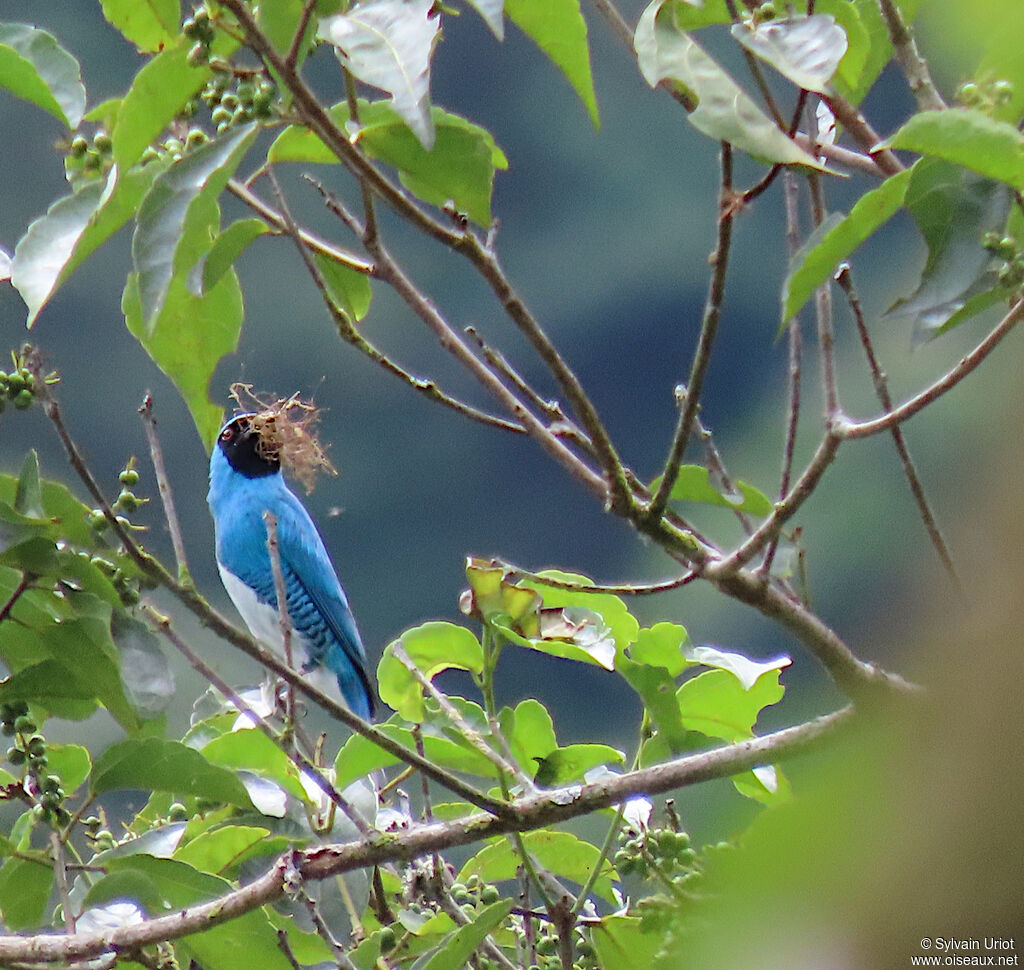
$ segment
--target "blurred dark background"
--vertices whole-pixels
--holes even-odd
[[[512,26],[500,45],[472,11],[447,19],[433,69],[433,101],[490,129],[511,162],[497,177],[493,210],[500,223],[497,247],[510,278],[588,388],[627,462],[646,480],[658,473],[675,420],[673,388],[686,377],[704,300],[716,210],[716,147],[688,125],[679,105],[645,85],[632,58],[586,4],[601,125],[598,131],[559,72]],[[558,565],[606,582],[647,581],[673,575],[673,564],[601,508],[527,440],[479,426],[425,401],[339,341],[289,241],[262,238],[238,262],[247,310],[239,352],[222,362],[210,395],[226,406],[229,383],[241,379],[266,392],[312,396],[325,411],[322,429],[341,477],[325,481],[308,502],[327,539],[373,658],[403,629],[430,618],[457,619],[465,555],[500,556],[532,569]],[[206,492],[206,456],[178,393],[125,330],[118,303],[129,263],[130,234],[123,232],[84,265],[41,315],[31,336],[59,372],[67,421],[98,478],[113,490],[126,457],[139,454],[145,491],[153,488],[137,405],[152,390],[195,579],[219,607],[230,608],[216,576]],[[802,516],[811,602],[861,656],[901,669],[911,665],[916,624],[955,612],[958,606],[918,520],[889,439],[849,445]],[[786,343],[777,340],[779,287],[787,265],[778,186],[745,211],[737,226],[724,315],[705,394],[703,415],[733,473],[773,495],[777,488],[785,396]],[[961,390],[912,422],[908,439],[956,553],[961,509],[986,503],[985,472],[1008,415],[1020,420],[1020,393],[1010,345]],[[989,321],[976,320],[932,344],[912,349],[909,332],[877,318],[915,284],[925,253],[911,221],[900,216],[857,255],[854,272],[897,400],[951,366]],[[785,724],[837,701],[820,672],[795,643],[759,616],[696,585],[631,604],[644,623],[666,618],[687,625],[692,638],[758,656],[791,653],[787,701],[764,717],[765,726]],[[503,700],[535,696],[554,707],[561,741],[600,740],[631,747],[639,708],[630,690],[611,674],[518,650],[504,657],[499,676]],[[28,105],[0,93],[0,247],[10,252],[28,224],[66,190],[56,122]],[[475,326],[547,394],[554,389],[481,282],[456,255],[417,239],[397,219],[384,218],[388,243],[456,327]],[[80,60],[91,106],[124,91],[141,61],[90,0],[3,0],[0,16],[48,28]],[[402,364],[473,403],[489,404],[393,295],[377,285],[365,332]],[[15,470],[29,446],[39,449],[44,475],[69,480],[71,473],[41,412],[0,419],[0,471]],[[857,417],[877,411],[851,321],[838,309],[843,404]],[[890,133],[913,108],[900,79],[886,76],[865,107],[878,130]],[[329,222],[297,167],[285,173],[290,202],[302,219],[347,246],[342,226]],[[807,460],[818,438],[817,364],[811,347],[805,357],[807,403],[797,460]],[[15,349],[26,337],[24,308],[15,290],[0,285],[0,343]],[[250,664],[184,621],[183,628],[235,680],[256,680]],[[332,102],[344,96],[336,63],[323,51],[308,68],[317,88]],[[830,207],[844,210],[868,185],[858,177],[828,181]],[[145,543],[170,558],[170,547],[155,501],[141,517],[153,527]],[[172,723],[182,724],[200,684],[184,670]],[[700,519],[713,533],[735,534],[728,513],[714,510]],[[338,167],[317,173],[342,194],[353,187]],[[737,181],[749,185],[764,168],[742,159]],[[938,63],[940,79],[955,86],[961,66]],[[113,739],[114,727],[97,719],[88,728]],[[246,213],[225,200],[224,223]],[[634,23],[643,4],[628,2],[622,11]]]

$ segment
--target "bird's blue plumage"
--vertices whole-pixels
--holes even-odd
[[[373,703],[367,674],[365,653],[351,610],[323,542],[309,514],[284,481],[277,461],[260,456],[246,416],[242,415],[225,425],[211,456],[208,500],[215,524],[217,559],[225,585],[252,634],[280,652],[283,638],[269,617],[276,617],[276,595],[264,514],[267,510],[276,517],[279,554],[285,584],[288,613],[294,633],[296,663],[309,675],[328,670],[333,674],[344,701],[353,712],[366,719],[372,715]]]

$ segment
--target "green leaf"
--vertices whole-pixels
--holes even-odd
[[[0,683],[0,703],[22,700],[39,705],[51,713],[59,712],[65,717],[69,701],[89,701],[94,699],[94,691],[87,685],[68,677],[66,668],[56,660],[46,659],[16,671]],[[83,713],[74,711],[84,717],[96,708],[94,704]]]
[[[636,663],[665,668],[671,677],[676,677],[690,665],[684,654],[684,648],[689,642],[688,634],[685,628],[680,625],[668,622],[660,622],[651,627],[640,630],[635,641],[629,648],[629,658]]]
[[[85,109],[86,97],[78,61],[58,44],[55,38],[47,32],[26,24],[0,23],[0,87],[20,98],[36,105],[62,122],[70,129],[76,128]]]
[[[568,832],[545,830],[539,830],[523,834],[522,839],[526,850],[539,865],[557,876],[563,877],[581,885],[586,883],[594,867],[601,862],[601,854],[597,847]],[[521,859],[516,848],[510,840],[502,838],[487,845],[464,864],[457,878],[461,883],[475,873],[483,882],[494,882],[515,879]],[[613,871],[608,861],[603,860],[602,871],[593,888],[597,894],[614,903],[615,897],[609,878]]]
[[[74,744],[61,744],[49,742],[46,750],[49,771],[60,777],[62,788],[68,793],[72,793],[88,779],[92,767],[90,752],[86,747]]]
[[[910,168],[889,178],[876,188],[864,194],[854,205],[847,215],[832,214],[823,221],[791,259],[789,271],[782,288],[782,316],[783,326],[787,325],[811,297],[816,288],[831,278],[837,265],[849,255],[899,210],[903,203],[914,169]]]
[[[708,137],[727,142],[759,159],[822,169],[818,161],[798,146],[771,121],[719,65],[687,34],[676,26],[673,20],[674,5],[663,0],[654,0],[642,14],[634,36],[634,45],[644,79],[654,88],[665,78],[680,83],[697,104],[688,116],[691,123]]]
[[[505,0],[505,12],[512,21],[537,44],[562,72],[584,104],[595,126],[599,125],[599,116],[591,69],[586,23],[582,15],[579,0]]]
[[[233,771],[211,764],[198,752],[179,742],[156,738],[126,739],[108,748],[95,764],[90,788],[94,794],[121,789],[135,789],[162,791],[195,796],[252,810],[252,803],[243,785]]]
[[[594,612],[600,615],[614,638],[616,647],[622,650],[635,639],[640,625],[631,614],[621,598],[610,593],[582,592],[544,585],[543,577],[563,582],[587,584],[592,581],[584,576],[552,569],[538,572],[539,579],[522,579],[518,585],[524,588],[537,591],[543,598],[543,609],[574,607]]]
[[[811,91],[822,93],[830,89],[830,84],[847,49],[846,34],[831,15],[816,13],[810,16],[802,15],[761,23],[754,27],[743,24],[733,24],[732,34],[743,46],[769,64],[799,87]]]
[[[270,780],[303,802],[310,800],[300,781],[296,767],[283,750],[258,729],[252,728],[230,732],[214,739],[203,747],[202,754],[210,763],[234,770],[246,770]]]
[[[222,408],[209,401],[209,384],[220,359],[237,349],[243,316],[242,295],[236,274],[230,270],[208,294],[199,298],[188,292],[183,280],[176,278],[172,282],[156,325],[149,333],[143,323],[136,274],[129,275],[121,303],[129,331],[137,338],[160,369],[174,382],[189,408],[201,439],[209,450],[222,422]]]
[[[676,695],[676,682],[665,668],[633,662],[624,656],[619,656],[616,663],[616,669],[640,696],[649,715],[657,730],[658,734],[668,747],[671,754],[686,750],[690,746],[686,728],[683,724]]]
[[[314,253],[313,258],[319,270],[329,297],[337,308],[356,321],[363,319],[368,311],[373,296],[368,274],[359,272],[321,253]]]
[[[203,87],[213,73],[207,65],[193,66],[188,62],[188,53],[193,41],[183,36],[176,46],[168,47],[143,66],[136,76],[119,109],[116,124],[112,132],[114,161],[121,172],[126,171],[138,161],[143,152],[166,127],[192,96]]]
[[[855,91],[867,61],[871,42],[870,35],[863,23],[856,4],[846,0],[818,0],[815,6],[816,13],[831,15],[842,29],[845,35],[847,46],[846,52],[840,62],[833,80],[838,90],[849,100]]]
[[[545,706],[535,699],[526,699],[513,708],[504,707],[499,714],[499,727],[519,765],[532,777],[536,774],[538,763],[557,748],[557,742],[551,717]]]
[[[226,825],[220,828],[209,830],[200,834],[189,842],[178,847],[174,853],[174,858],[202,872],[220,874],[231,869],[253,846],[267,838],[271,834],[267,828],[239,825]]]
[[[625,763],[625,755],[620,751],[605,744],[574,744],[558,748],[545,757],[537,759],[537,767],[535,777],[537,784],[543,787],[558,787],[583,780],[587,771],[600,765]]]
[[[104,17],[142,52],[156,52],[171,44],[176,37],[180,18],[180,0],[101,0]]]
[[[664,933],[646,928],[641,918],[630,916],[611,916],[603,919],[591,928],[590,937],[602,970],[647,970],[658,965],[657,956],[664,946]]]
[[[151,337],[176,272],[189,269],[194,263],[181,267],[178,258],[190,229],[195,226],[204,232],[202,206],[212,205],[241,161],[256,134],[257,126],[250,124],[241,126],[194,150],[157,177],[139,209],[132,245],[132,256],[137,275],[140,306],[146,334]]]
[[[270,231],[266,223],[257,218],[246,218],[235,221],[218,235],[208,253],[196,263],[189,275],[188,288],[197,297],[209,292],[232,267],[237,259],[254,240]]]
[[[888,147],[904,149],[936,157],[967,168],[987,178],[1003,182],[1018,190],[1024,189],[1024,137],[1014,125],[995,119],[975,108],[940,111],[926,111],[915,114],[885,143]]]
[[[732,777],[733,785],[739,793],[764,805],[774,805],[781,804],[792,799],[793,795],[790,783],[779,767],[774,765],[765,765]]]
[[[670,495],[671,500],[688,501],[735,509],[755,516],[764,517],[770,515],[774,508],[773,503],[760,491],[742,480],[737,480],[735,484],[739,493],[731,496],[721,493],[711,485],[709,469],[699,465],[681,465]],[[660,476],[651,483],[651,489],[656,490],[660,481]]]
[[[288,53],[302,14],[304,4],[303,0],[272,0],[272,2],[261,2],[257,8],[257,24],[281,55]],[[304,36],[304,43],[299,44],[297,66],[301,65],[309,50],[309,43],[314,37],[316,26],[316,18],[312,17],[307,24]]]
[[[38,454],[34,449],[30,449],[23,462],[17,482],[13,506],[14,510],[24,516],[39,519],[45,517],[40,479]]]
[[[344,66],[361,81],[392,94],[392,106],[428,152],[432,148],[435,135],[430,112],[429,90],[431,57],[439,32],[439,17],[434,11],[433,0],[364,0],[344,13],[321,20],[319,34],[334,45]]]
[[[151,719],[165,711],[175,694],[175,680],[157,637],[145,624],[117,609],[113,615],[111,625],[112,639],[120,655],[120,664],[123,685],[134,709],[145,719]]]
[[[484,939],[505,920],[515,903],[513,899],[504,899],[491,904],[481,909],[476,913],[471,922],[452,931],[444,940],[438,949],[421,966],[417,962],[417,970],[462,970]]]
[[[909,297],[897,301],[885,314],[889,319],[906,319],[912,323],[914,340],[925,340],[947,330],[952,322],[966,319],[965,310],[978,306],[978,297],[998,288],[998,262],[980,244],[987,231],[1002,233],[1010,206],[1010,192],[1003,184],[982,178],[974,173],[939,159],[925,159],[916,166],[906,193],[905,204],[918,224],[928,246],[929,254],[917,288]]]
[[[423,720],[425,713],[422,687],[412,674],[394,655],[393,645],[400,644],[428,681],[445,669],[461,669],[480,674],[483,669],[483,651],[476,637],[466,628],[442,621],[432,621],[406,631],[399,639],[385,649],[377,670],[379,694],[382,700],[409,721],[418,722]]]
[[[38,927],[42,924],[53,885],[53,866],[44,862],[37,862],[19,858],[8,858],[0,868],[0,918],[7,932],[15,932]]]
[[[676,694],[683,727],[730,743],[752,737],[754,725],[761,710],[781,700],[785,689],[779,684],[779,670],[771,669],[760,676],[750,689],[745,689],[734,674],[725,670],[711,670],[685,681]]]
[[[779,670],[791,664],[791,659],[784,655],[768,661],[758,661],[737,653],[725,651],[710,645],[687,646],[683,653],[688,663],[717,668],[732,673],[740,683],[744,690],[751,691],[761,676],[774,670]]]
[[[292,970],[292,966],[278,947],[277,933],[263,912],[257,909],[201,932],[183,938],[178,945],[184,950],[185,962],[193,958],[200,966],[222,970],[252,970],[255,964],[262,970]],[[201,872],[180,861],[143,855],[135,855],[110,861],[105,864],[113,873],[131,873],[140,887],[149,886],[155,895],[147,908],[155,915],[163,915],[169,910],[182,910],[196,903],[223,896],[234,888],[231,883],[217,876]],[[258,953],[258,964],[253,963]]]
[[[489,132],[464,118],[435,107],[430,110],[436,138],[432,150],[426,151],[388,103],[359,101],[358,144],[370,157],[396,167],[402,184],[423,200],[438,205],[452,203],[480,225],[489,226],[491,222],[491,201],[495,172],[508,168],[508,161]],[[338,163],[337,157],[308,129],[293,126],[286,129],[271,146],[268,156],[271,161]],[[339,104],[330,110],[333,121],[345,128],[349,118],[348,104]]]

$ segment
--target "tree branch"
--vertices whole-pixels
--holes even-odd
[[[48,934],[0,937],[0,963],[25,962],[52,963],[96,957],[201,932],[280,898],[296,874],[304,880],[322,880],[353,870],[390,861],[406,860],[438,850],[474,843],[499,834],[527,831],[585,815],[617,804],[637,794],[660,794],[715,778],[728,777],[758,765],[787,759],[821,743],[853,719],[853,708],[845,709],[762,737],[736,743],[621,775],[612,775],[597,783],[571,786],[521,797],[509,804],[509,813],[503,818],[479,814],[444,823],[415,824],[397,834],[373,833],[369,838],[343,844],[326,845],[288,852],[266,873],[241,888],[218,898],[169,915],[97,934]]]
[[[946,105],[933,82],[926,60],[921,56],[911,31],[907,26],[899,9],[893,0],[878,0],[879,6],[885,20],[893,48],[894,58],[907,79],[908,85],[915,97],[921,110],[945,110]]]

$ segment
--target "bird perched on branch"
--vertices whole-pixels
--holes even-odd
[[[266,511],[274,515],[295,666],[317,687],[337,699],[338,694],[350,710],[366,720],[372,716],[374,701],[367,673],[365,652],[351,610],[323,542],[307,510],[286,483],[281,472],[282,450],[289,443],[278,432],[288,426],[286,414],[243,413],[230,420],[220,431],[211,456],[208,501],[215,524],[216,556],[223,584],[253,636],[283,656],[284,640],[278,609],[273,565],[268,547]]]

